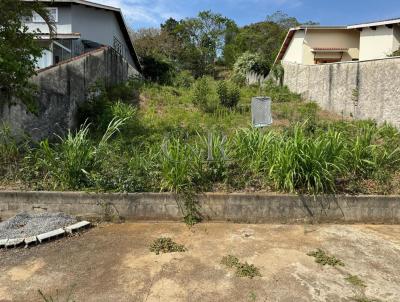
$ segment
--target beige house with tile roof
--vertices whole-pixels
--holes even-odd
[[[290,29],[276,59],[276,62],[288,62],[309,65],[350,61],[361,61],[379,59],[385,58],[400,48],[400,19],[392,19],[388,20],[347,26],[301,26]]]

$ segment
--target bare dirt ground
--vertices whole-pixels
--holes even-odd
[[[81,235],[60,240],[28,249],[0,251],[0,301],[43,301],[38,294],[38,289],[55,298],[58,289],[60,299],[65,297],[72,287],[73,301],[274,301],[400,301],[400,226],[357,225],[250,225],[220,223],[204,223],[191,228],[179,223],[128,223],[115,225],[102,225]],[[229,254],[235,255],[241,260],[256,265],[263,276],[252,279],[236,277],[234,271],[221,264],[221,258]],[[149,251],[149,246],[156,238],[167,236],[187,247],[188,252],[157,255]],[[320,247],[344,262],[345,266],[335,267],[318,265],[307,253]],[[365,282],[366,287],[351,283],[345,279],[350,274]]]

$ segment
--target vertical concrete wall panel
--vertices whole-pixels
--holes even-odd
[[[137,71],[125,60],[111,48],[102,48],[47,69],[41,70],[32,80],[38,87],[39,92],[37,97],[38,111],[36,114],[28,112],[24,104],[18,100],[14,100],[2,105],[0,112],[0,123],[4,122],[10,125],[15,134],[26,134],[32,137],[33,140],[39,140],[57,135],[63,135],[70,129],[74,129],[78,126],[77,119],[77,113],[79,106],[86,102],[90,91],[97,82],[102,82],[107,87],[127,80],[130,75],[137,74]]]
[[[282,63],[285,70],[284,83],[294,92],[302,94],[305,99],[311,100],[316,102],[323,108],[341,114],[345,117],[353,117],[357,119],[375,119],[379,124],[386,121],[400,128],[400,58],[388,58],[387,59],[359,62],[351,62],[316,65],[304,65],[289,63]]]

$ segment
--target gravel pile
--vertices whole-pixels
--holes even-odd
[[[24,238],[32,236],[36,236],[47,232],[73,224],[78,221],[73,217],[64,213],[49,213],[45,213],[35,214],[21,213],[6,221],[0,223],[0,239],[5,239]]]

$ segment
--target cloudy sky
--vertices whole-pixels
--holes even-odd
[[[211,10],[222,14],[236,21],[239,25],[243,25],[259,21],[264,20],[266,16],[278,10],[282,10],[292,16],[296,17],[301,21],[306,21],[310,20],[318,22],[324,25],[335,25],[348,24],[385,19],[390,18],[400,17],[400,9],[399,0],[383,0],[379,1],[373,0],[89,0],[91,1],[122,8],[124,15],[130,26],[136,29],[143,27],[156,27],[165,20],[170,17],[178,19],[194,16],[201,10]]]

